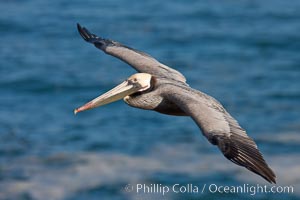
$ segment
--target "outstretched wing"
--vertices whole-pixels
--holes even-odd
[[[252,140],[240,126],[236,120],[229,114],[217,100],[201,92],[188,87],[167,84],[163,90],[164,97],[178,106],[188,115],[190,115],[200,128],[205,136],[213,145],[217,145],[226,158],[238,165],[244,166],[249,170],[261,176],[271,183],[276,183],[274,172],[268,166],[254,141]]]
[[[155,59],[149,55],[145,53],[126,46],[114,41],[108,39],[104,39],[95,35],[95,34],[90,33],[85,27],[81,27],[78,23],[77,25],[78,31],[84,40],[93,44],[98,48],[102,50],[106,53],[113,56],[118,58],[130,65],[139,72],[148,73],[159,77],[163,77],[173,79],[179,81],[185,82],[186,80],[184,76],[179,72],[159,62]]]

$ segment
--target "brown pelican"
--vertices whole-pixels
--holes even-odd
[[[85,28],[77,24],[78,30],[84,40],[95,45],[99,49],[110,55],[118,58],[130,65],[139,72],[131,76],[125,81],[111,90],[89,102],[81,107],[74,110],[75,114],[79,112],[107,104],[122,99],[129,105],[137,108],[156,111],[164,114],[182,116],[189,116],[194,120],[210,143],[217,146],[227,159],[238,165],[242,166],[259,175],[271,183],[276,183],[276,176],[266,163],[255,142],[247,135],[245,131],[238,123],[224,108],[216,99],[204,93],[192,88],[187,84],[184,76],[179,72],[161,63],[149,55],[112,40],[102,38],[91,33]]]

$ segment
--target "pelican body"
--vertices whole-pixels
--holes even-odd
[[[254,141],[247,135],[245,131],[238,123],[224,108],[216,99],[204,93],[192,88],[187,84],[184,76],[179,72],[161,63],[149,55],[145,53],[126,46],[112,40],[102,38],[91,33],[85,28],[77,24],[78,31],[84,40],[92,44],[106,53],[118,58],[130,65],[139,72],[131,76],[119,85],[82,106],[74,110],[75,114],[79,112],[98,107],[122,99],[130,106],[137,108],[156,111],[164,114],[180,116],[190,116],[198,126],[203,134],[211,144],[216,145],[227,159],[238,165],[242,166],[259,175],[271,183],[276,183],[276,177],[273,171],[267,164]]]

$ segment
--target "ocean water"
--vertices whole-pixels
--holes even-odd
[[[300,2],[295,0],[287,1],[274,0],[210,1],[158,1],[99,1],[95,0],[81,1],[54,0],[50,1],[26,0],[0,1],[0,200],[28,200],[136,199],[251,199],[300,199],[300,84]],[[264,192],[253,195],[249,193],[225,193],[201,191],[204,185],[241,186],[270,185],[260,177],[226,160],[216,148],[208,143],[192,120],[187,117],[175,117],[132,108],[121,101],[73,116],[73,109],[113,87],[135,72],[126,64],[103,53],[81,39],[76,29],[77,21],[102,37],[110,38],[150,54],[162,62],[182,72],[192,87],[207,93],[218,99],[257,143],[266,160],[277,175],[278,186],[293,186],[293,192],[270,193]],[[134,192],[138,184],[165,186],[170,188],[175,184],[182,186],[192,185],[199,187],[199,192],[169,192],[165,194],[152,192]]]

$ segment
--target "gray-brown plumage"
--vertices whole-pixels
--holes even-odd
[[[274,172],[268,166],[253,140],[246,134],[245,130],[241,128],[237,121],[229,114],[217,100],[210,96],[192,88],[187,84],[184,76],[179,72],[159,62],[149,55],[111,40],[104,39],[92,34],[86,28],[82,28],[78,23],[78,31],[85,41],[92,43],[98,48],[109,54],[122,60],[130,65],[140,73],[134,74],[118,86],[91,101],[74,111],[75,113],[104,105],[123,98],[126,103],[131,106],[142,109],[153,110],[165,114],[183,116],[189,116],[194,120],[210,143],[217,145],[226,158],[238,165],[244,166],[251,171],[261,176],[271,183],[276,183]]]

